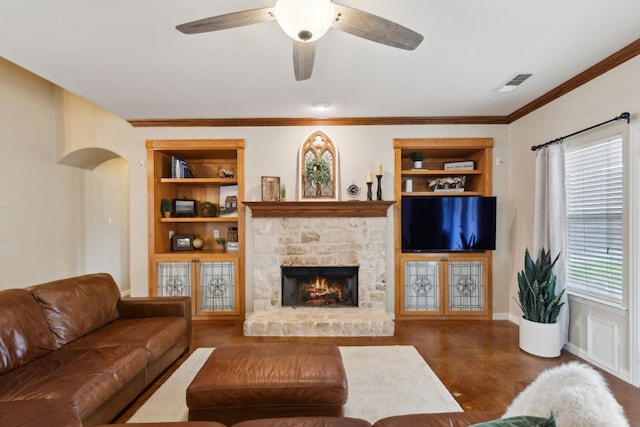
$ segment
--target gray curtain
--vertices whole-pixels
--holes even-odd
[[[564,144],[556,144],[541,148],[537,151],[535,175],[535,191],[533,223],[533,247],[530,255],[535,259],[543,247],[551,253],[552,259],[559,253],[560,257],[555,267],[555,271],[557,278],[556,291],[560,292],[566,285],[566,213],[565,170],[564,166],[565,158]],[[568,305],[566,291],[563,297],[565,303],[561,309],[558,319],[560,325],[562,346],[568,342]]]

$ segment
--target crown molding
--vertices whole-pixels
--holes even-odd
[[[581,86],[635,57],[640,54],[640,39],[637,40],[570,79],[538,98],[526,105],[515,111],[508,116],[508,122],[511,123],[519,119]]]
[[[421,116],[417,117],[352,117],[330,118],[221,118],[217,119],[211,118],[187,119],[151,119],[127,120],[133,127],[259,127],[282,126],[365,126],[388,125],[426,125],[461,124],[508,124],[508,117],[504,116],[442,116],[438,117]]]

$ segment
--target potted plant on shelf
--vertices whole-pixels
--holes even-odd
[[[218,250],[226,251],[226,246],[227,242],[226,238],[217,238],[215,241],[217,245]]]
[[[161,205],[160,209],[163,215],[163,217],[167,218],[171,216],[172,210],[172,206],[171,201],[167,198],[163,198],[161,201]]]
[[[518,303],[523,312],[523,316],[520,321],[519,334],[519,345],[521,349],[531,354],[542,357],[558,357],[561,351],[560,328],[557,318],[561,308],[564,304],[561,300],[565,290],[556,294],[556,276],[552,271],[560,255],[559,253],[552,262],[550,253],[543,248],[535,263],[531,257],[528,248],[525,252],[524,263],[524,270],[518,273]]]
[[[424,159],[424,155],[422,152],[416,151],[411,153],[411,158],[413,162],[415,170],[416,169],[421,169],[422,167],[422,160]]]

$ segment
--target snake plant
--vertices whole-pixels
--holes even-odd
[[[564,303],[560,301],[565,290],[565,288],[556,296],[556,276],[552,270],[558,259],[560,254],[552,261],[550,253],[543,248],[540,252],[538,259],[534,262],[530,255],[529,250],[526,250],[524,260],[524,270],[518,273],[518,303],[523,312],[523,317],[528,320],[540,323],[555,323],[559,313],[560,309]]]

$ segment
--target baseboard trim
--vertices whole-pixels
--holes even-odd
[[[509,313],[493,313],[492,316],[492,320],[510,320],[510,316]]]

